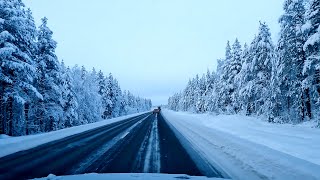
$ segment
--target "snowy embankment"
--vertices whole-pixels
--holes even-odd
[[[174,174],[175,175],[169,174],[150,174],[152,173],[146,174],[140,173],[120,174],[103,174],[89,173],[91,174],[78,175],[62,176],[58,176],[50,175],[48,176],[49,177],[37,179],[40,180],[86,180],[90,179],[99,180],[146,180],[150,179],[155,180],[177,180],[181,179],[200,180],[206,180],[210,179],[214,180],[217,179],[217,180],[221,178],[214,178],[200,177],[184,175]]]
[[[229,175],[232,179],[320,179],[320,129],[314,128],[307,124],[298,125],[280,124],[271,124],[253,117],[249,117],[238,115],[220,115],[218,116],[206,114],[194,114],[167,110],[163,110],[162,113],[167,121],[189,141],[191,147],[204,159],[214,166],[218,166]]]
[[[0,141],[0,157],[1,157],[20,151],[30,149],[43,144],[60,139],[92,129],[109,124],[119,121],[146,113],[147,112],[141,112],[143,113],[138,113],[125,116],[123,116],[111,119],[104,120],[97,122],[89,124],[72,127],[59,130],[46,133],[44,133],[33,135],[15,137],[11,137],[3,136],[7,138],[1,138]]]

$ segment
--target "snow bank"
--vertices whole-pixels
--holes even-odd
[[[67,128],[55,131],[33,135],[15,137],[5,138],[6,136],[0,137],[0,157],[1,157],[20,151],[29,149],[49,142],[52,141],[60,139],[92,129],[112,123],[136,116],[146,113],[147,112],[142,112],[144,113],[138,113],[120,117],[104,120],[97,122],[89,124]]]
[[[0,134],[0,139],[4,139],[12,137],[4,134]]]
[[[221,115],[217,116],[206,114],[195,114],[180,112],[175,112],[167,110],[163,110],[162,112],[167,121],[173,125],[190,143],[196,151],[213,165],[217,165],[235,179],[264,179],[320,179],[320,129],[310,128],[310,124],[297,125],[279,124],[271,124],[255,118],[238,115]]]
[[[41,178],[39,179],[46,180],[89,180],[87,179],[97,180],[145,180],[149,179],[154,180],[175,180],[184,179],[197,180],[220,179],[218,178],[214,178],[200,177],[184,175],[177,174],[171,175],[173,174],[140,174],[136,173],[124,174],[103,174],[89,173],[91,174],[77,175],[65,176],[61,176],[49,175],[49,176],[45,178]]]

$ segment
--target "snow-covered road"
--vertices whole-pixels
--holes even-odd
[[[49,176],[49,174],[62,175],[89,173],[157,173],[180,174],[186,174],[196,176],[202,176],[206,173],[200,171],[167,124],[161,115],[154,115],[149,112],[144,114],[129,118],[79,133],[68,136],[59,139],[48,136],[53,133],[38,135],[44,139],[40,142],[48,142],[44,144],[0,158],[0,179],[23,179]],[[6,138],[6,142],[20,142],[12,138]],[[212,177],[223,177],[218,173]],[[28,137],[21,137],[21,139],[28,139]],[[37,143],[32,143],[28,146],[35,145]],[[33,139],[38,139],[36,135]]]
[[[141,145],[137,158],[140,162],[143,158],[144,160],[143,167],[143,172],[146,173],[160,173],[160,169],[161,165],[160,156],[159,137],[158,128],[158,124],[157,115],[156,115],[151,127],[151,128],[148,134],[144,139]],[[145,152],[143,157],[143,153],[141,152]]]
[[[0,158],[0,179],[23,179],[46,176],[51,173],[60,174],[74,174],[73,169],[78,164],[92,156],[93,152],[95,155],[98,149],[104,148],[106,144],[118,136],[124,134],[122,133],[134,126],[140,121],[146,121],[145,118],[150,117],[150,113],[147,113],[110,124],[93,129],[77,134],[41,145],[31,149]],[[91,164],[96,162],[90,161],[86,162]]]
[[[234,179],[320,179],[320,164],[319,166],[320,149],[319,145],[320,139],[320,133],[319,129],[312,129],[309,127],[286,125],[281,125],[269,124],[258,119],[242,116],[217,116],[205,114],[199,115],[188,113],[175,112],[163,109],[162,113],[167,121],[185,138],[191,147],[203,158],[213,165],[221,169]]]
[[[19,174],[25,177],[41,177],[52,173],[60,175],[97,172],[102,173],[155,173],[186,174],[199,176],[204,175],[211,177],[222,177],[236,179],[320,179],[320,156],[319,152],[320,130],[316,128],[311,128],[312,123],[293,126],[293,125],[270,124],[256,118],[237,115],[225,115],[195,114],[169,111],[164,109],[161,115],[154,115],[150,113],[125,119],[114,120],[115,122],[92,130],[72,135],[71,128],[63,134],[56,135],[51,133],[27,137],[13,138],[4,138],[2,143],[12,147],[17,143],[19,148],[20,139],[25,139],[28,146],[33,146],[38,143],[31,141],[42,137],[39,141],[50,143],[10,156],[0,158],[0,180],[3,173],[14,175]],[[85,127],[79,127],[75,132],[98,126],[98,124]],[[51,142],[49,141],[58,139],[59,135],[66,138]],[[72,136],[65,137],[68,133]]]
[[[89,124],[72,127],[46,133],[44,133],[33,135],[14,137],[2,136],[6,138],[4,138],[0,139],[0,157],[1,157],[14,153],[32,148],[33,148],[46,143],[64,138],[73,135],[81,133],[90,130],[103,126],[113,123],[117,122],[146,113],[147,112],[143,112],[115,118],[101,121]]]

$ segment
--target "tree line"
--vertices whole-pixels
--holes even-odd
[[[97,72],[95,69],[88,71],[82,66],[66,67],[63,62],[59,61],[55,53],[57,42],[52,39],[53,33],[47,25],[47,18],[43,18],[40,26],[36,28],[31,10],[26,8],[21,0],[0,0],[0,129],[3,133],[14,136],[33,134],[43,132],[47,132],[64,128],[80,125],[129,114],[149,110],[152,105],[151,100],[146,99],[135,96],[128,91],[122,91],[118,82],[111,74],[104,75],[102,71]]]
[[[199,113],[212,112],[230,114],[242,113],[248,115],[259,115],[267,117],[269,122],[290,123],[299,123],[313,118],[319,120],[320,116],[320,0],[285,0],[283,7],[285,13],[278,19],[281,27],[277,44],[273,44],[270,31],[266,23],[260,23],[259,29],[252,42],[248,45],[246,44],[242,47],[237,38],[231,46],[228,40],[226,48],[225,58],[218,60],[218,64],[216,72],[208,72],[201,77],[197,76],[189,81],[185,89],[169,98],[168,103],[169,108],[176,111],[189,111]]]

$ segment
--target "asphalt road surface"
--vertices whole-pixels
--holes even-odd
[[[50,174],[61,175],[79,174],[96,172],[97,173],[156,173],[185,174],[199,176],[203,175],[192,160],[164,119],[160,115],[156,115],[149,113],[145,114],[114,123],[48,143],[29,150],[18,152],[0,159],[0,179],[27,179],[32,178],[45,177]]]

